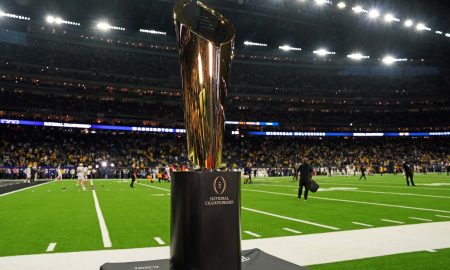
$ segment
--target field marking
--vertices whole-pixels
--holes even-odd
[[[159,237],[155,237],[154,240],[160,245],[165,245],[165,242]]]
[[[362,184],[358,182],[353,183],[346,183],[326,182],[322,180],[321,179],[319,184],[332,185],[348,186],[351,185],[363,187],[377,187],[398,188],[405,189],[408,187],[405,185],[402,186],[398,185],[380,185]],[[298,185],[280,185],[268,184],[261,183],[257,184],[253,184],[256,186],[256,185],[265,186],[273,186],[288,187],[292,188],[293,187],[297,187],[298,189]],[[413,188],[415,189],[432,190],[439,190],[450,191],[450,189],[436,188],[418,187],[420,184]]]
[[[341,230],[338,228],[329,226],[321,224],[303,220],[298,219],[280,215],[275,214],[258,210],[245,207],[241,207],[241,209],[261,214],[278,218],[288,220],[306,224],[315,226],[329,229],[334,230]]]
[[[150,196],[165,196],[165,194],[150,194]]]
[[[432,222],[433,220],[421,218],[413,217],[409,217],[409,219],[411,219],[421,221]]]
[[[113,246],[112,245],[107,227],[101,210],[95,190],[92,190],[94,201],[95,206],[98,219],[102,236],[103,244],[105,248],[109,248]]]
[[[448,183],[442,182],[444,183],[437,183],[423,184],[419,184],[422,186],[450,186],[450,183]]]
[[[47,248],[46,252],[53,252],[55,248],[57,243],[50,243],[48,247]]]
[[[350,222],[353,224],[362,226],[367,227],[373,227],[373,225],[363,223],[357,222]]]
[[[404,224],[406,223],[398,221],[387,219],[380,219],[383,221],[391,223],[400,224]]]
[[[433,212],[444,213],[450,213],[450,211],[434,209],[424,208],[406,206],[389,204],[379,203],[360,201],[349,200],[339,199],[329,198],[323,197],[311,196],[312,198],[324,200],[335,201],[351,203],[359,204],[363,204],[379,206],[395,208],[409,209],[414,210]],[[284,193],[265,191],[249,189],[243,189],[241,190],[256,192],[271,194],[287,196],[293,196],[295,197],[297,195]]]
[[[167,191],[171,191],[172,190],[164,188],[156,187],[151,185],[139,183],[137,184],[149,187],[156,189]]]
[[[301,234],[301,232],[299,231],[288,228],[283,228],[283,230],[297,234]]]
[[[450,199],[450,196],[431,195],[418,194],[414,193],[406,193],[390,192],[372,191],[353,190],[344,190],[342,191],[360,192],[364,193],[381,194],[392,195],[409,196],[426,197],[433,198],[437,198]]]
[[[13,191],[1,194],[0,193],[0,197],[1,197],[15,193],[26,190],[33,188],[39,187],[50,183],[54,183],[53,181],[49,181],[49,182],[44,183],[27,187]]]
[[[436,215],[434,216],[445,218],[450,218],[450,216],[440,215]]]
[[[312,234],[285,236],[273,238],[255,238],[247,236],[252,239],[242,241],[243,249],[259,248],[272,255],[298,265],[314,265],[370,258],[404,253],[423,252],[430,250],[435,250],[440,253],[442,249],[450,247],[450,237],[442,237],[450,234],[450,221],[444,222],[422,223],[398,226],[394,225],[375,228],[365,228],[358,230],[351,230]],[[97,269],[107,261],[120,262],[125,260],[130,261],[139,261],[167,259],[170,252],[170,246],[153,247],[126,249],[109,249],[93,251],[70,252],[59,254],[49,253],[30,255],[6,256],[0,258],[0,269],[5,270],[30,269],[60,270],[62,264],[72,266],[73,270]],[[305,249],[305,243],[311,243]],[[345,250],[341,249],[345,242]],[[300,257],[298,251],[302,251]],[[150,241],[154,241],[151,236]],[[348,241],[352,239],[357,241]]]
[[[252,236],[259,238],[261,237],[261,236],[257,234],[250,231],[244,231],[244,233],[245,233]]]
[[[430,249],[425,251],[432,253],[436,253],[437,251],[433,249]]]

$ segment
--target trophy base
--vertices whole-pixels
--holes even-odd
[[[240,172],[217,172],[199,171],[197,172],[175,172],[172,180],[171,213],[171,249],[170,270],[241,270],[241,237],[240,214]]]
[[[307,269],[299,266],[270,255],[265,253],[258,249],[242,251],[242,270],[305,270]],[[117,263],[107,263],[100,267],[100,270],[128,270],[145,269],[166,270],[170,270],[170,262],[167,258],[166,260],[144,261],[139,262]],[[219,268],[211,268],[211,270],[217,269]]]

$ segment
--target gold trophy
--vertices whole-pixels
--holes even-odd
[[[221,163],[225,118],[224,105],[229,85],[230,72],[235,33],[233,25],[222,15],[198,1],[182,0],[173,8],[179,48],[185,118],[188,156],[190,161],[204,169],[217,169]]]
[[[240,199],[240,174],[236,172],[222,172],[216,171],[221,164],[225,119],[224,105],[229,85],[231,63],[235,32],[233,25],[223,16],[199,1],[181,0],[174,7],[174,18],[179,49],[188,157],[199,169],[191,172],[175,172],[171,188],[171,249],[170,270],[241,270]]]

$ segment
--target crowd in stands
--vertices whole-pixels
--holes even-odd
[[[287,174],[305,157],[309,158],[314,166],[320,171],[324,168],[332,167],[338,170],[356,169],[363,164],[376,173],[398,171],[405,161],[418,166],[423,170],[441,172],[450,162],[450,141],[446,138],[352,138],[273,138],[250,136],[228,136],[225,140],[223,158],[224,167],[230,169],[239,169],[248,166],[266,169],[269,175]],[[140,169],[174,167],[179,168],[183,166],[192,167],[186,156],[184,135],[118,132],[99,132],[93,133],[70,129],[10,126],[0,126],[0,167],[3,174],[15,167],[25,168],[29,166],[50,168],[63,167],[74,167],[81,163],[92,166],[106,162],[114,166],[108,170],[129,169],[133,163]]]
[[[8,118],[17,119],[17,115],[22,119],[60,119],[80,123],[92,123],[97,122],[99,117],[113,124],[135,123],[139,125],[150,121],[152,125],[160,125],[168,127],[176,127],[183,126],[183,112],[182,99],[178,96],[166,97],[162,96],[151,99],[143,99],[138,96],[126,99],[103,96],[62,95],[49,93],[35,94],[28,91],[14,91],[0,90],[0,110],[3,111],[2,118]],[[388,131],[437,130],[450,128],[450,123],[446,113],[437,109],[433,109],[405,111],[398,109],[386,112],[383,108],[377,107],[363,110],[344,105],[336,106],[334,110],[321,108],[331,107],[331,104],[319,105],[317,109],[312,105],[304,108],[278,102],[254,104],[253,106],[242,106],[240,102],[230,100],[226,107],[226,116],[229,121],[269,121],[282,123],[278,129],[304,131],[311,130],[330,131],[335,130],[339,131],[350,130],[359,131],[363,128],[367,131],[374,130]],[[115,119],[120,122],[110,120]]]
[[[100,121],[116,124],[117,120],[131,122],[153,121],[159,125],[182,126],[183,117],[178,57],[173,47],[165,51],[138,50],[91,44],[82,37],[79,41],[34,37],[28,39],[28,46],[23,46],[0,43],[0,85],[0,113],[4,116],[23,115],[21,119],[57,119],[65,116],[66,120],[87,122]],[[236,121],[280,121],[282,130],[364,130],[368,131],[445,130],[450,127],[448,112],[450,97],[448,92],[449,82],[445,76],[397,77],[340,76],[338,72],[327,72],[294,66],[237,60],[233,63],[226,119]]]

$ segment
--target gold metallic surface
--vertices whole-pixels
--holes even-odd
[[[225,121],[224,104],[226,99],[230,76],[231,61],[233,51],[235,31],[233,25],[219,13],[209,8],[199,1],[181,0],[176,5],[174,9],[174,18],[179,49],[186,131],[188,157],[194,164],[206,169],[214,169],[219,167],[221,163]]]

